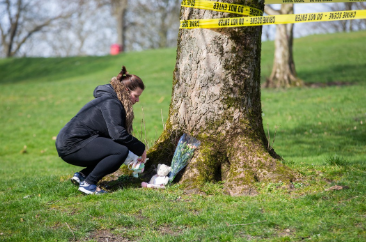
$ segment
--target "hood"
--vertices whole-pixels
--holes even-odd
[[[104,84],[106,85],[101,85],[96,87],[93,94],[95,98],[102,97],[100,96],[107,95],[117,98],[117,95],[113,88],[110,84]]]

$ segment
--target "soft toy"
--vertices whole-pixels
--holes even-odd
[[[167,176],[172,169],[172,168],[164,164],[158,164],[157,174],[153,176],[149,182],[150,183],[142,182],[142,187],[153,188],[162,188],[164,189],[169,180],[168,176]]]

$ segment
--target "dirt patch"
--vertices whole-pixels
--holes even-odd
[[[127,242],[134,241],[136,240],[131,240],[120,235],[113,234],[110,230],[99,230],[94,232],[93,232],[89,238],[87,238],[91,240],[91,239],[95,240],[99,242]]]
[[[259,236],[254,236],[247,234],[244,232],[240,232],[239,235],[240,237],[245,239],[249,241],[252,240],[259,240],[264,238]]]
[[[292,231],[289,229],[284,229],[286,230],[282,230],[278,232],[278,236],[281,237],[292,237],[294,233],[294,231]]]
[[[194,189],[185,189],[184,192],[185,195],[207,195],[201,191],[197,188],[192,188]]]
[[[138,241],[136,240],[132,240],[131,238],[123,237],[123,235],[119,235],[113,234],[111,230],[98,230],[93,232],[90,236],[85,239],[85,241],[94,240],[98,241],[99,242],[127,242]],[[165,226],[160,226],[153,229],[162,235],[169,235],[176,236],[180,234],[179,231],[175,231],[170,228],[171,227]]]
[[[324,190],[327,191],[334,191],[338,190],[349,189],[349,187],[347,186],[342,186],[336,185],[334,186],[333,186],[327,189]]]
[[[176,236],[180,234],[176,231],[174,231],[169,227],[165,226],[161,226],[156,230],[162,235],[169,235]]]

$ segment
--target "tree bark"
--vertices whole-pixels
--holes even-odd
[[[296,72],[295,65],[293,57],[293,24],[283,24],[281,25],[276,25],[275,43],[275,47],[274,62],[271,75],[267,80],[264,86],[268,88],[285,88],[297,86],[298,87],[304,85],[303,81],[298,78]],[[285,14],[293,14],[293,4],[286,4],[282,5],[280,10],[275,10],[268,6],[266,6],[265,11],[268,15]]]
[[[125,26],[125,16],[127,8],[127,4],[128,4],[127,0],[114,0],[112,1],[113,13],[117,21],[117,42],[124,50],[125,46],[125,31],[126,33]]]
[[[180,30],[178,36],[178,43],[176,63],[173,80],[172,98],[165,129],[154,146],[148,153],[151,162],[146,167],[149,172],[159,163],[170,164],[178,139],[183,133],[187,133],[201,141],[201,145],[180,177],[180,183],[188,187],[197,188],[206,182],[223,181],[227,192],[232,195],[256,194],[254,183],[258,181],[278,181],[289,182],[295,177],[293,172],[279,161],[280,157],[272,150],[267,149],[268,143],[263,129],[261,105],[260,83],[261,33],[262,27],[252,27],[217,29],[202,29]],[[228,17],[237,15],[187,8],[181,8],[181,19],[196,19]],[[249,5],[263,10],[263,4],[254,1]],[[226,2],[244,5],[244,1],[232,0]]]

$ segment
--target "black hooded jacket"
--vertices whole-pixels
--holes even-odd
[[[63,157],[77,151],[97,137],[103,137],[112,139],[112,140],[125,146],[136,155],[141,156],[145,149],[145,145],[127,132],[126,125],[126,112],[122,104],[119,100],[116,93],[110,84],[106,84],[97,87],[94,91],[94,95],[95,99],[86,104],[61,130],[56,139],[56,148],[60,157]]]

